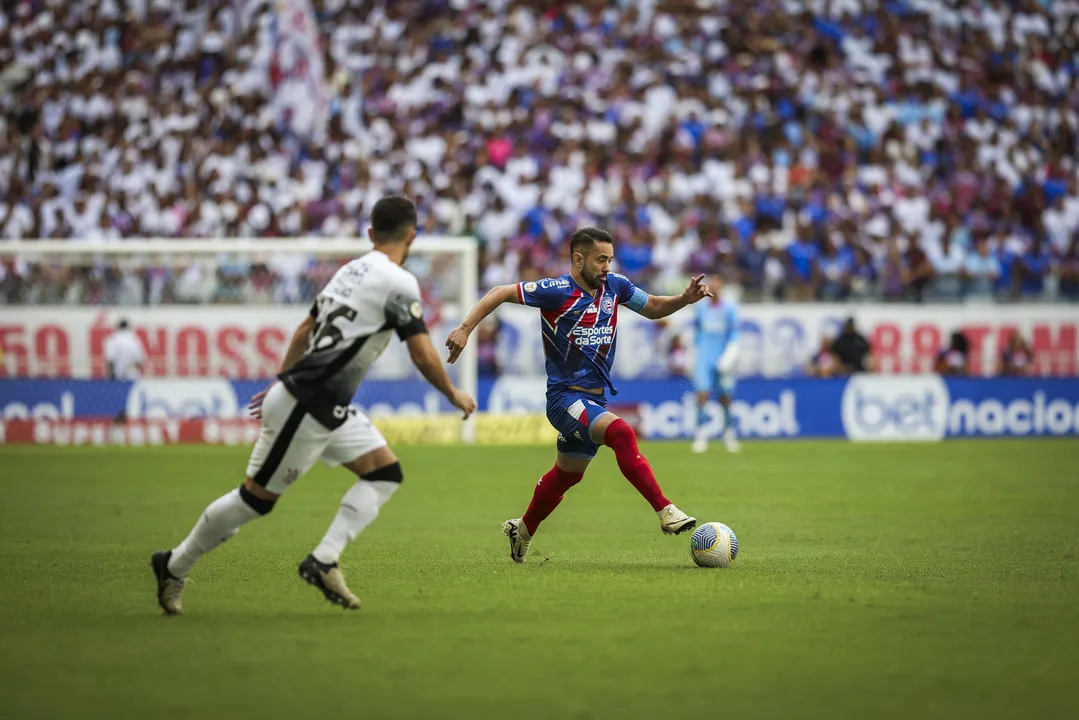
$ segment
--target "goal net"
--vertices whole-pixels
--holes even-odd
[[[149,240],[114,242],[31,241],[0,243],[0,375],[4,386],[3,421],[10,442],[12,433],[67,433],[69,442],[83,444],[141,433],[148,442],[176,440],[169,433],[187,434],[190,441],[250,442],[258,427],[245,413],[250,396],[266,388],[276,372],[295,328],[304,319],[317,293],[341,265],[371,249],[369,241],[356,239],[292,238],[267,240]],[[393,442],[475,441],[475,421],[462,422],[454,409],[415,371],[404,344],[394,339],[365,379],[355,400]],[[437,348],[477,298],[477,247],[472,238],[426,236],[416,239],[406,266],[419,280],[428,327]],[[113,378],[106,349],[121,322],[127,322],[146,358],[137,377]],[[477,394],[477,355],[472,343],[449,372],[457,385]],[[18,382],[23,378],[47,379],[52,382]],[[39,437],[38,441],[63,442],[64,438]]]

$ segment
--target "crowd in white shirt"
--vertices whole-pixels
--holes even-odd
[[[880,296],[890,299],[1079,296],[1076,238],[1079,227],[1079,0],[760,0],[620,0],[536,4],[517,0],[311,0],[323,41],[331,117],[327,130],[311,138],[294,133],[272,100],[278,89],[274,4],[264,0],[11,0],[0,15],[0,237],[120,241],[132,237],[268,237],[362,234],[372,202],[391,192],[418,198],[425,232],[476,235],[483,243],[483,285],[563,272],[567,234],[582,224],[601,224],[615,233],[619,268],[651,289],[675,288],[689,272],[718,271],[765,295],[793,299]],[[325,268],[298,258],[217,268],[52,267],[0,259],[0,297],[10,302],[126,302],[294,300],[309,296]]]

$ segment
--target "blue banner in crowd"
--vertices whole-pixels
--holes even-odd
[[[946,379],[934,375],[912,376],[861,375],[851,379],[745,380],[738,385],[731,412],[743,438],[845,437],[856,441],[935,440],[956,436],[1079,436],[1079,378],[999,379]],[[112,418],[123,412],[131,419],[211,417],[226,418],[244,417],[249,398],[266,387],[266,382],[189,379],[124,381],[44,380],[0,380],[0,416],[3,420]],[[652,439],[691,438],[698,418],[693,388],[677,380],[623,382],[608,407],[632,421],[643,436]],[[404,380],[369,383],[357,394],[356,404],[373,417],[420,415],[451,410],[440,394],[421,381]],[[480,381],[478,396],[479,410],[503,413],[542,413],[544,409],[544,379],[506,377]],[[720,430],[721,415],[715,402],[705,409],[711,430]]]

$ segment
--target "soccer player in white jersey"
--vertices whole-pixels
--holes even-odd
[[[719,276],[714,276],[709,284],[715,294],[714,298],[695,306],[695,339],[696,353],[694,373],[694,382],[698,406],[698,418],[697,429],[692,447],[693,452],[702,453],[707,451],[709,436],[706,426],[705,407],[713,395],[720,404],[722,435],[728,452],[738,452],[739,448],[730,408],[736,383],[734,371],[738,359],[740,336],[740,313],[737,303],[731,298],[721,296],[722,280]]]
[[[394,332],[406,343],[413,362],[427,380],[467,417],[476,409],[475,399],[453,385],[426,331],[417,279],[402,267],[416,234],[417,215],[412,200],[393,195],[379,200],[372,211],[370,235],[374,250],[340,268],[324,289],[291,340],[276,383],[252,400],[251,413],[262,420],[262,429],[250,457],[244,482],[208,506],[186,539],[172,550],[155,552],[150,562],[157,581],[157,601],[166,614],[181,614],[185,579],[197,560],[236,534],[243,524],[268,514],[281,494],[320,459],[329,466],[344,466],[359,478],[343,498],[336,516],[319,545],[299,565],[300,578],[319,589],[328,600],[347,609],[357,609],[361,602],[349,589],[337,564],[343,551],[377,516],[380,508],[395,493],[403,479],[400,463],[376,427],[351,403],[366,371],[387,346]]]

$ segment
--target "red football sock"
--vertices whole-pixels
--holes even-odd
[[[636,436],[632,428],[623,419],[617,419],[605,430],[604,443],[614,451],[620,471],[657,512],[671,503],[663,494],[648,462],[639,452]]]
[[[536,486],[532,500],[523,517],[523,521],[530,535],[534,535],[540,523],[552,513],[562,500],[565,492],[583,479],[583,473],[573,473],[563,470],[556,465],[540,479]]]

